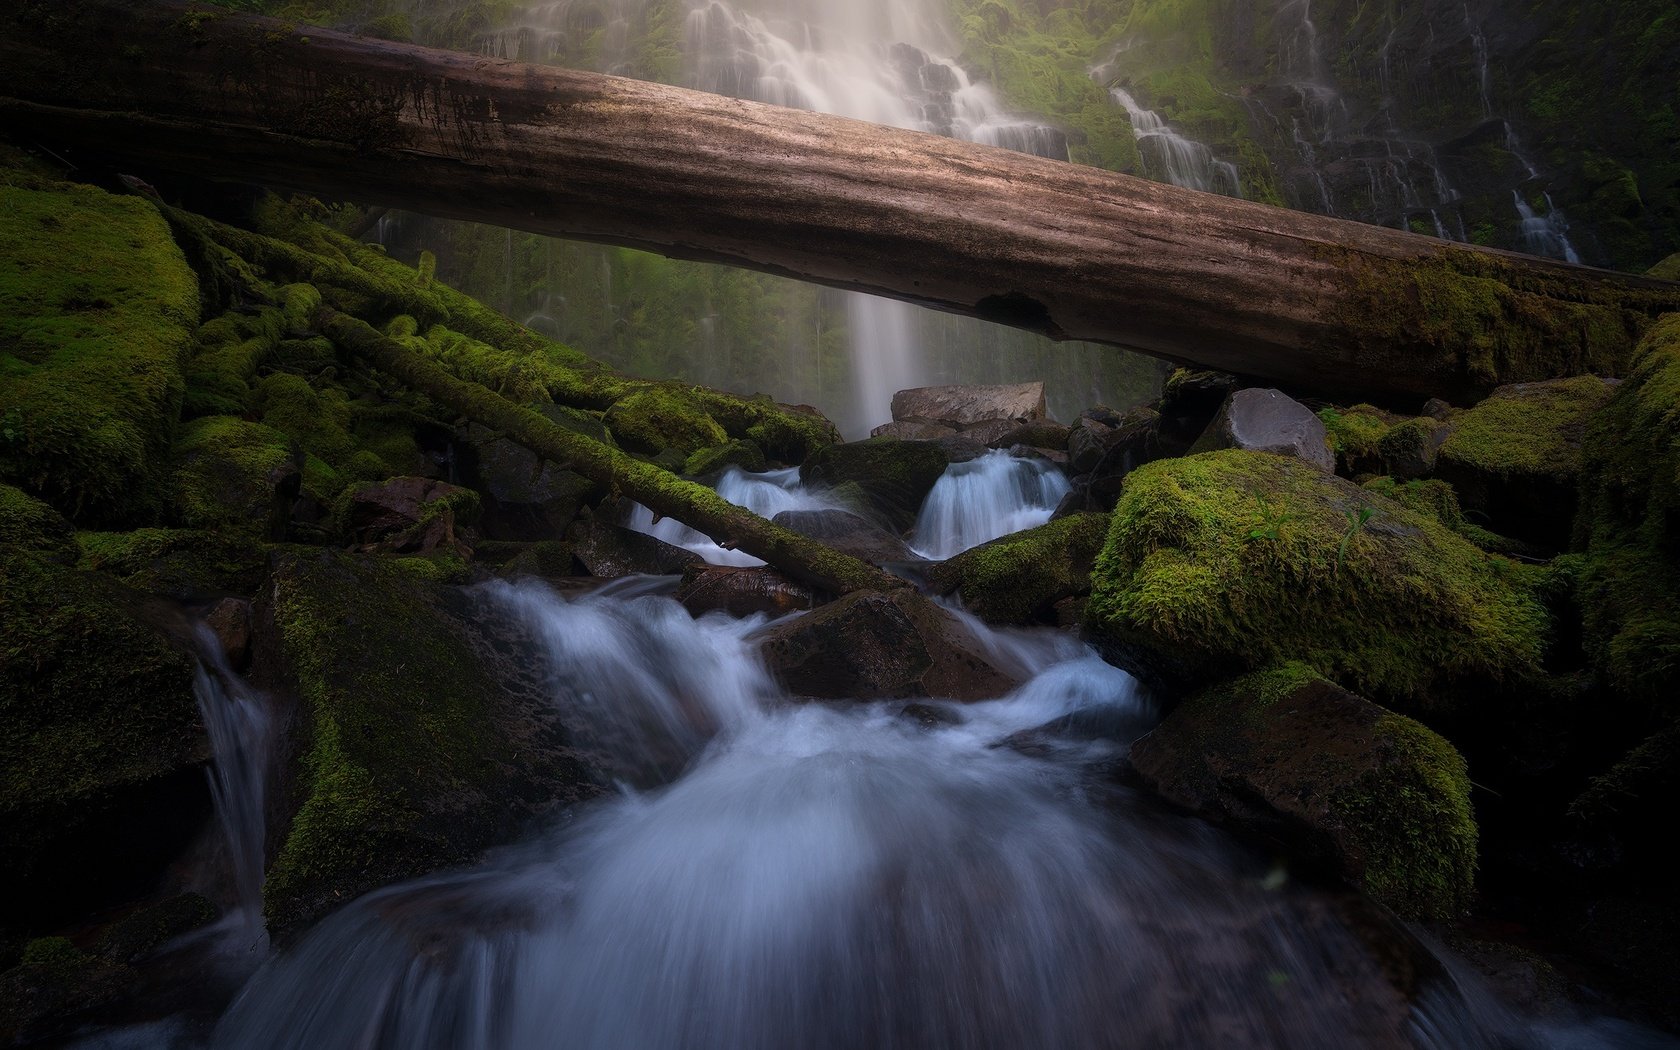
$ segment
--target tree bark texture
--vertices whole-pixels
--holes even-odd
[[[1465,402],[1504,382],[1622,369],[1640,332],[1658,312],[1680,308],[1680,286],[1225,198],[967,142],[626,79],[396,44],[165,0],[12,0],[0,14],[0,121],[13,132],[56,147],[85,147],[120,162],[227,177],[753,269],[893,297],[1067,338],[1105,342],[1188,363],[1344,395],[1399,401],[1434,395]]]

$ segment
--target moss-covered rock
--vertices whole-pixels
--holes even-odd
[[[725,430],[677,386],[644,388],[632,392],[617,401],[607,410],[604,421],[621,446],[631,451],[652,455],[673,451],[686,458],[701,450],[725,444],[729,439]]]
[[[1579,593],[1585,622],[1585,645],[1595,667],[1615,689],[1672,715],[1680,712],[1680,315],[1668,315],[1653,329],[1639,349],[1634,370],[1590,422],[1584,447],[1576,546],[1586,551]]]
[[[66,519],[51,507],[13,486],[0,483],[0,545],[9,545],[26,549],[53,560],[75,560],[74,529]]]
[[[1325,680],[1302,664],[1285,664],[1208,689],[1180,705],[1158,728],[1134,745],[1131,761],[1143,778],[1171,801],[1275,834],[1325,861],[1405,918],[1448,919],[1463,912],[1471,900],[1476,869],[1478,832],[1469,799],[1470,784],[1464,760],[1447,741],[1413,720],[1388,711]]]
[[[1421,478],[1430,474],[1436,469],[1440,448],[1451,431],[1442,421],[1424,416],[1401,421],[1390,427],[1377,443],[1376,450],[1383,471],[1389,476],[1405,481]]]
[[[1518,384],[1499,388],[1487,400],[1453,418],[1451,431],[1439,451],[1436,474],[1453,485],[1465,510],[1483,515],[1493,531],[1560,551],[1568,544],[1575,514],[1577,484],[1582,464],[1582,446],[1590,419],[1610,398],[1613,385],[1589,375],[1565,380]]]
[[[196,599],[218,594],[254,595],[267,574],[267,555],[263,544],[245,534],[212,532],[200,530],[142,529],[129,532],[81,532],[76,538],[83,568],[102,571],[141,591],[183,599]]]
[[[370,888],[475,858],[484,847],[513,836],[534,814],[596,792],[550,721],[515,707],[505,676],[472,641],[458,594],[431,584],[393,560],[322,552],[284,557],[275,569],[273,586],[259,605],[258,617],[299,701],[297,764],[290,817],[265,885],[265,909],[274,928],[288,931]]]
[[[1380,444],[1395,422],[1392,414],[1363,403],[1344,410],[1328,407],[1319,410],[1318,417],[1324,424],[1332,450],[1335,454],[1338,473],[1350,478],[1381,471]]]
[[[159,504],[172,431],[180,412],[184,386],[183,366],[199,316],[198,282],[154,207],[139,198],[118,198],[92,187],[41,183],[37,188],[0,184],[0,478],[24,484],[73,518],[107,521],[149,513]]]
[[[283,537],[293,502],[302,493],[327,504],[344,488],[344,478],[324,462],[306,453],[283,432],[262,424],[225,416],[198,418],[184,426],[174,449],[176,468],[173,480],[172,518],[188,528],[225,530],[260,537]]]
[[[181,845],[207,810],[209,797],[198,767],[208,752],[193,693],[194,660],[150,622],[139,596],[97,574],[51,564],[14,548],[0,548],[0,728],[0,902],[0,928],[23,912],[32,921],[48,921],[68,903],[84,912],[107,900],[107,894],[140,887]]]
[[[722,445],[697,451],[686,459],[682,472],[687,476],[702,478],[718,475],[730,467],[736,467],[749,472],[757,472],[765,469],[766,463],[763,451],[753,442],[738,439]]]
[[[902,531],[913,525],[923,501],[949,465],[949,454],[935,442],[909,441],[880,437],[862,441],[833,445],[820,450],[801,466],[801,478],[805,483],[845,489],[862,497],[863,504],[855,509],[879,515],[889,526]]]
[[[64,1039],[86,1023],[90,1014],[113,1007],[127,997],[136,974],[125,967],[86,953],[65,937],[44,937],[30,941],[24,948],[19,965],[0,974],[0,1039],[11,1045],[31,1045]]]
[[[1522,567],[1478,550],[1434,519],[1288,457],[1232,450],[1148,464],[1128,477],[1094,573],[1088,625],[1141,668],[1179,686],[1287,660],[1300,660],[1360,693],[1417,709],[1446,703],[1463,687],[1519,677],[1538,669],[1549,623]]]
[[[1108,533],[1108,514],[1088,513],[1074,515],[977,546],[933,567],[929,577],[938,594],[958,592],[966,608],[990,623],[1024,624],[1052,618],[1054,605],[1063,599],[1090,592],[1092,567]]]

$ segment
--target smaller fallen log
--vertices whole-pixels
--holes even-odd
[[[759,558],[802,583],[835,594],[896,589],[908,583],[877,568],[775,524],[722,498],[712,489],[690,482],[561,426],[478,385],[457,379],[438,365],[348,315],[323,306],[316,320],[317,329],[342,348],[449,408],[598,483],[612,487],[662,516],[674,518],[719,542]]]

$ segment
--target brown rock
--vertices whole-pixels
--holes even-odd
[[[1020,421],[1043,419],[1046,415],[1044,384],[1039,382],[993,385],[964,385],[914,388],[895,392],[892,403],[892,416],[895,421],[918,420],[960,428],[987,421],[1008,419]]]
[[[639,532],[604,522],[591,520],[575,523],[566,536],[573,543],[573,556],[593,577],[612,578],[636,574],[659,575],[683,573],[707,564],[700,555]]]
[[[216,602],[205,615],[204,621],[215,635],[230,666],[236,671],[242,672],[249,663],[252,634],[251,603],[244,599],[229,597]]]
[[[686,571],[674,597],[692,615],[697,617],[707,612],[720,611],[739,618],[761,613],[775,617],[813,608],[817,603],[814,592],[775,570],[765,567],[741,567],[703,565]]]
[[[774,523],[811,538],[819,540],[836,550],[878,565],[902,563],[922,560],[897,536],[857,514],[842,510],[785,511],[775,516]]]
[[[761,649],[769,666],[793,694],[824,699],[933,697],[961,700],[991,699],[1007,693],[1017,683],[991,663],[979,641],[965,625],[925,597],[906,589],[889,593],[869,592],[850,595],[776,628],[766,638]]]

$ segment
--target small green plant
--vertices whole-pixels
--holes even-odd
[[[1260,507],[1259,521],[1247,532],[1247,538],[1251,540],[1265,539],[1274,541],[1278,540],[1281,528],[1294,516],[1281,508],[1273,508],[1261,492],[1255,492],[1254,496]]]
[[[1341,540],[1336,557],[1336,573],[1340,572],[1348,546],[1356,534],[1360,532],[1376,514],[1375,508],[1362,505],[1355,509],[1350,509],[1344,512],[1348,522],[1348,527]]]

